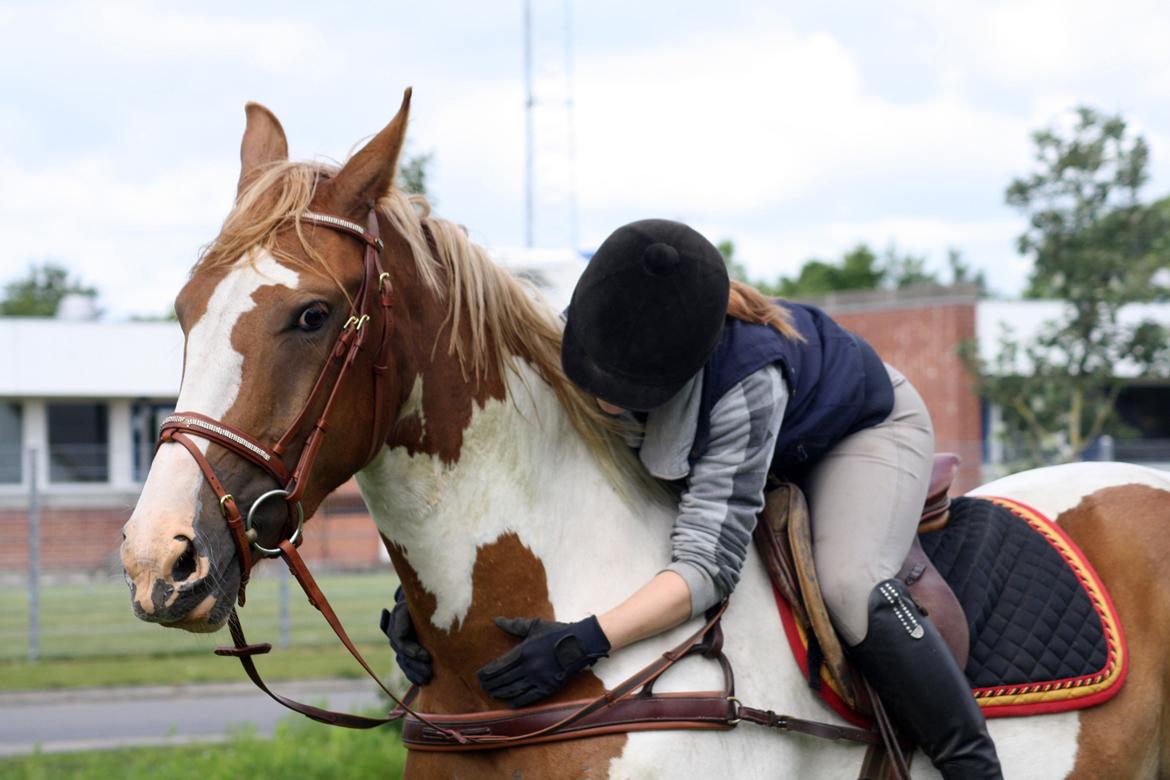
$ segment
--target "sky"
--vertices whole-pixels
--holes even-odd
[[[1066,121],[1071,108],[1083,104],[1123,116],[1153,147],[1149,198],[1170,192],[1170,4],[1141,0],[1070,0],[826,2],[709,2],[593,0],[572,5],[572,123],[567,122],[564,1],[533,0],[538,246],[592,249],[624,222],[655,216],[687,221],[714,241],[729,239],[755,279],[794,274],[809,257],[833,259],[860,242],[926,255],[931,269],[943,268],[947,248],[958,248],[1001,296],[1019,293],[1030,266],[1014,249],[1025,219],[1002,200],[1010,179],[1032,171],[1030,132]],[[99,290],[108,317],[166,313],[201,247],[213,239],[234,198],[245,101],[261,101],[283,121],[293,159],[343,159],[391,119],[407,85],[414,88],[408,153],[433,153],[429,186],[438,214],[467,226],[473,238],[494,251],[524,244],[525,98],[522,0],[395,2],[25,2],[0,0],[0,283],[24,275],[30,263],[56,259]]]

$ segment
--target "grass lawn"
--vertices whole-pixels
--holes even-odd
[[[389,726],[367,731],[328,727],[297,716],[288,718],[278,724],[274,738],[270,741],[247,731],[235,733],[227,743],[156,748],[142,748],[62,754],[39,754],[11,759],[0,759],[0,777],[27,780],[54,780],[65,777],[96,780],[119,779],[216,780],[280,777],[302,780],[345,778],[349,780],[396,778],[402,775],[405,753],[397,729]]]
[[[102,685],[173,684],[247,679],[236,660],[212,656],[213,647],[231,642],[226,631],[197,635],[137,621],[130,611],[126,586],[119,582],[95,581],[81,584],[45,584],[41,590],[41,657],[37,662],[26,661],[28,629],[27,590],[23,587],[0,588],[0,691]],[[358,676],[362,673],[294,582],[289,583],[290,645],[258,659],[262,673],[275,679]],[[393,665],[392,657],[377,624],[381,609],[390,604],[397,581],[393,573],[375,573],[323,575],[318,580],[355,642],[377,667]],[[255,579],[249,586],[247,604],[240,613],[249,641],[278,643],[278,578],[269,576]]]

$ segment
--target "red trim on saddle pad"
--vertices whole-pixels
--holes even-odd
[[[787,601],[778,590],[773,587],[773,593],[785,631],[786,636],[795,659],[805,678],[808,679],[807,640],[797,623]],[[828,676],[822,668],[819,690],[817,691],[826,704],[841,717],[855,726],[867,728],[872,727],[872,720],[851,709],[832,686]]]
[[[1096,672],[1082,676],[1031,684],[974,689],[973,693],[987,717],[1017,717],[1084,709],[1107,701],[1120,691],[1128,672],[1128,653],[1123,630],[1114,605],[1100,577],[1080,549],[1062,529],[1037,510],[1020,502],[1000,497],[978,496],[1004,508],[1025,522],[1059,552],[1066,564],[1076,575],[1100,620],[1108,650],[1105,666]],[[773,592],[788,642],[798,666],[808,678],[807,639],[798,625],[786,600],[774,587]],[[868,727],[871,721],[850,708],[833,687],[826,672],[822,670],[818,694],[833,711],[854,725]]]

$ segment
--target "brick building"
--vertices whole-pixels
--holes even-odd
[[[908,291],[887,291],[841,294],[815,301],[845,327],[864,337],[886,361],[906,375],[923,397],[931,413],[935,429],[936,451],[958,453],[962,459],[956,482],[957,492],[965,492],[983,483],[984,441],[982,403],[975,393],[972,379],[960,360],[957,350],[959,344],[975,340],[978,298],[976,288],[939,288],[930,286]]]
[[[0,573],[21,572],[28,564],[29,453],[35,451],[41,530],[42,567],[54,570],[119,570],[120,531],[140,493],[160,421],[173,410],[181,371],[183,340],[175,323],[142,322],[120,323],[0,317]],[[983,357],[992,358],[1000,329],[1009,323],[1023,339],[1060,313],[1060,303],[1044,301],[1007,302],[979,300],[973,288],[924,287],[911,290],[840,294],[813,301],[872,343],[883,357],[906,374],[925,398],[934,420],[937,450],[957,452],[963,460],[955,488],[964,492],[996,476],[997,437],[989,434],[997,415],[974,394],[973,383],[957,355],[958,344],[975,340]],[[352,480],[327,500],[314,519],[302,552],[311,562],[337,568],[369,568],[385,558],[378,536]],[[1170,380],[1137,382],[1122,395],[1123,414],[1144,437],[1117,445],[1115,457],[1170,468]],[[550,299],[564,303],[581,267],[576,259],[559,257],[520,272],[540,285],[549,286]],[[1132,307],[1129,316],[1151,316],[1170,325],[1170,305]]]
[[[1002,333],[1008,333],[1021,342],[1031,341],[1046,323],[1062,319],[1064,303],[1044,300],[1002,301],[980,299],[974,286],[943,287],[926,285],[906,290],[841,293],[811,302],[821,306],[843,325],[866,338],[887,362],[901,370],[921,393],[931,413],[935,429],[936,451],[956,452],[963,459],[955,484],[956,492],[965,492],[1004,474],[1003,442],[998,430],[1000,410],[984,402],[975,394],[974,381],[959,358],[959,346],[967,341],[975,345],[984,363],[994,363]],[[1116,377],[1131,378],[1116,402],[1119,415],[1132,434],[1123,441],[1099,443],[1090,449],[1087,457],[1134,462],[1170,470],[1170,380],[1163,378],[1138,378],[1134,367],[1123,362],[1113,368]],[[1131,324],[1147,318],[1170,328],[1170,304],[1129,304],[1119,312],[1121,322]],[[1027,371],[1028,367],[1020,363],[1016,370]]]

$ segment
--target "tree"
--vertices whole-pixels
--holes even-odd
[[[1036,169],[1026,177],[1015,179],[1006,190],[1006,201],[1028,215],[1029,227],[1019,239],[1018,249],[1034,261],[1027,296],[1063,299],[1067,307],[1060,320],[1046,324],[1033,342],[1021,343],[1011,334],[1002,335],[998,357],[989,365],[979,360],[971,344],[963,349],[964,360],[978,374],[977,392],[1003,409],[1006,429],[1022,437],[1029,464],[1075,460],[1103,433],[1115,426],[1115,401],[1126,381],[1114,375],[1116,366],[1125,365],[1139,376],[1170,376],[1170,348],[1165,330],[1150,320],[1127,325],[1120,320],[1120,310],[1126,303],[1157,298],[1156,271],[1165,267],[1170,240],[1170,209],[1164,201],[1144,206],[1139,193],[1148,176],[1149,149],[1143,138],[1131,136],[1122,117],[1105,115],[1084,107],[1077,109],[1071,129],[1066,135],[1050,128],[1033,134]]]
[[[734,279],[751,284],[748,281],[747,270],[743,263],[736,258],[736,251],[734,241],[726,238],[716,243],[716,247],[722,256],[726,265],[729,276]]]
[[[973,272],[971,266],[967,263],[958,249],[952,248],[948,250],[947,263],[951,279],[951,285],[958,285],[971,284],[976,286],[980,297],[987,296],[987,284],[985,275],[983,271]]]
[[[944,285],[938,273],[927,270],[927,257],[901,252],[892,243],[880,257],[863,241],[834,262],[813,258],[806,261],[795,277],[780,277],[774,282],[747,279],[745,266],[736,259],[734,242],[726,239],[716,244],[728,265],[729,274],[734,278],[748,282],[766,294],[793,299],[821,296],[834,292],[885,289],[901,289],[924,284]],[[975,274],[957,249],[950,249],[947,256],[952,284],[976,284],[981,294],[985,293],[986,283],[982,272]]]
[[[79,295],[91,298],[97,298],[97,290],[77,280],[71,280],[67,269],[51,260],[30,267],[27,276],[23,279],[9,282],[5,285],[3,297],[0,301],[0,316],[29,316],[50,317],[55,315],[62,299],[68,295]]]
[[[427,182],[431,164],[434,158],[434,152],[430,151],[425,153],[408,156],[405,161],[399,167],[399,187],[404,191],[411,194],[428,195]]]
[[[887,283],[895,289],[902,289],[923,284],[940,284],[939,279],[937,275],[926,270],[926,256],[915,255],[908,253],[900,254],[892,244],[886,251],[883,258],[883,266]]]
[[[877,256],[865,243],[860,243],[853,249],[845,253],[839,262],[826,261],[814,258],[806,261],[795,278],[781,277],[775,286],[776,293],[783,297],[794,298],[822,295],[835,291],[876,289],[886,280],[886,271],[880,264]]]
[[[1078,316],[1092,317],[1097,304],[1149,299],[1149,281],[1155,270],[1155,258],[1149,255],[1152,243],[1165,235],[1164,211],[1141,204],[1139,192],[1148,179],[1149,147],[1141,136],[1131,137],[1121,116],[1105,116],[1088,107],[1077,108],[1070,137],[1063,137],[1053,128],[1033,133],[1034,159],[1039,169],[1026,177],[1015,179],[1007,189],[1006,202],[1029,216],[1029,228],[1018,239],[1019,252],[1034,259],[1027,296],[1037,298],[1059,298],[1075,304]]]

